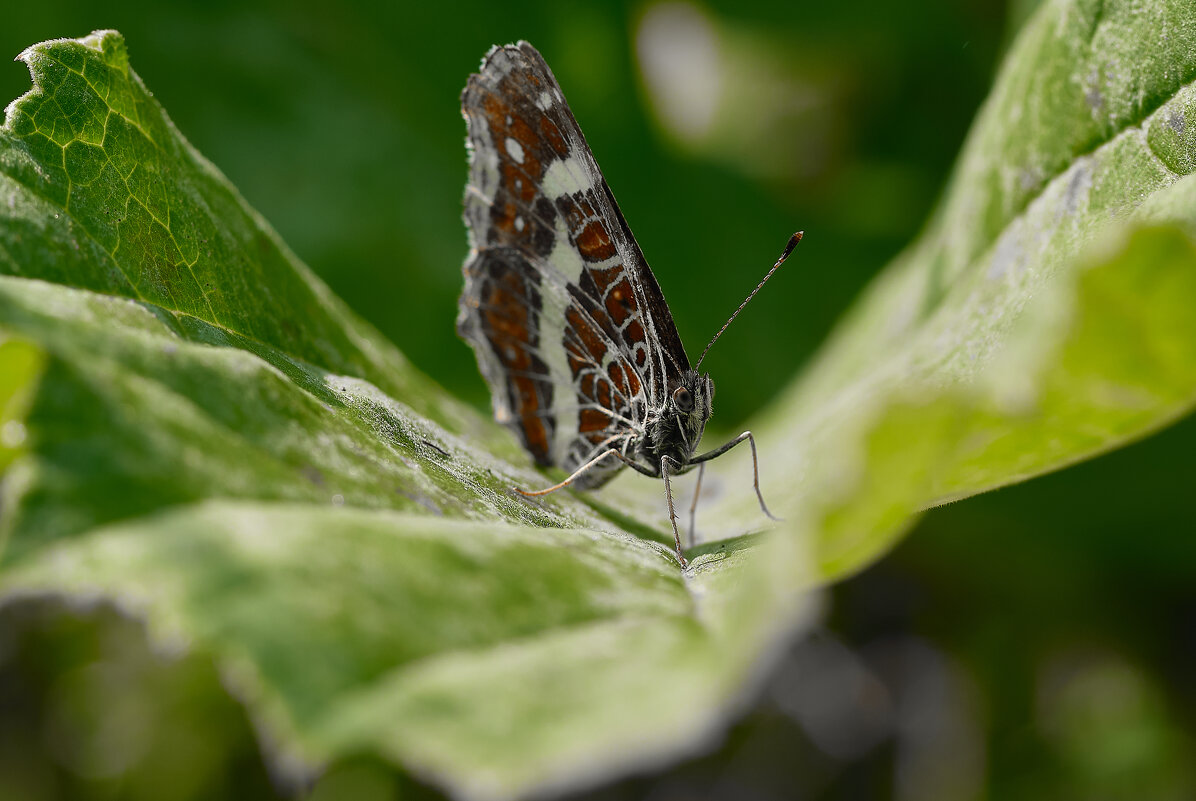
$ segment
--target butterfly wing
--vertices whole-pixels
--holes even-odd
[[[547,64],[529,43],[492,49],[461,97],[471,157],[464,211],[472,250],[464,266],[465,280],[457,328],[475,350],[481,372],[490,386],[496,418],[512,427],[538,463],[573,470],[607,447],[621,447],[641,432],[648,410],[659,406],[690,365],[663,295],[623,217]],[[613,460],[611,466],[588,472],[578,485],[598,485],[622,466]]]

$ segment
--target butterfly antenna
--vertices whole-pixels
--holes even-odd
[[[757,286],[740,305],[727,321],[706,346],[694,368],[695,370],[699,369],[701,364],[711,347],[726,330],[738,315],[760,290],[773,274],[787,259],[801,240],[805,232],[799,231],[792,235],[779,258]]]

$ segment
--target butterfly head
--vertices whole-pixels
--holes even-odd
[[[694,421],[688,425],[696,424],[703,427],[711,415],[714,385],[708,374],[701,374],[695,370],[688,370],[682,375],[682,380],[672,391],[669,405],[670,411],[680,419]]]
[[[710,377],[695,370],[687,370],[682,376],[680,381],[670,392],[663,407],[654,419],[650,419],[647,432],[646,449],[656,459],[666,455],[679,465],[686,464],[695,452],[711,414],[714,385]]]

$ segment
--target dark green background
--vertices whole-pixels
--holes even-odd
[[[490,44],[531,40],[550,62],[669,301],[691,356],[697,353],[798,227],[808,234],[794,258],[744,314],[707,363],[718,385],[717,429],[731,430],[791,380],[868,279],[916,235],[931,210],[1010,39],[1033,2],[929,0],[905,4],[869,0],[838,3],[718,3],[705,6],[718,26],[776,59],[815,100],[779,134],[793,151],[773,169],[680,151],[653,121],[637,70],[633,37],[643,4],[355,3],[39,3],[6,10],[0,47],[13,55],[34,42],[112,26],[125,34],[133,65],[190,141],[225,173],[304,261],[430,375],[482,408],[487,401],[470,352],[452,333],[467,238],[459,216],[466,169],[458,93]],[[1188,422],[1121,452],[1028,484],[932,511],[894,555],[832,591],[822,650],[794,647],[745,722],[712,757],[602,791],[603,797],[842,798],[1181,798],[1194,793],[1196,674],[1196,515],[1189,497],[1196,484],[1196,424]],[[166,661],[137,650],[137,631],[103,612],[83,623],[54,609],[24,605],[0,613],[0,774],[33,798],[257,798],[272,792],[245,720],[203,660]],[[859,693],[832,683],[824,696],[844,698],[831,712],[847,722],[888,703],[888,724],[832,754],[808,739],[811,723],[793,710],[792,688],[822,686],[810,660],[836,641],[870,680]],[[124,700],[104,691],[106,671],[135,676],[162,698],[150,747],[126,768],[97,770],[94,752]],[[419,791],[365,758],[336,767],[315,793],[372,798]],[[22,64],[0,69],[0,98],[13,99],[29,87]],[[923,752],[956,771],[918,772]]]

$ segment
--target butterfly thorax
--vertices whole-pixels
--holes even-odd
[[[669,456],[677,467],[687,464],[696,451],[706,424],[712,414],[713,382],[708,376],[688,369],[682,376],[681,381],[666,394],[663,405],[649,413],[645,422],[644,436],[637,444],[637,455],[654,466],[658,467],[663,456]]]

